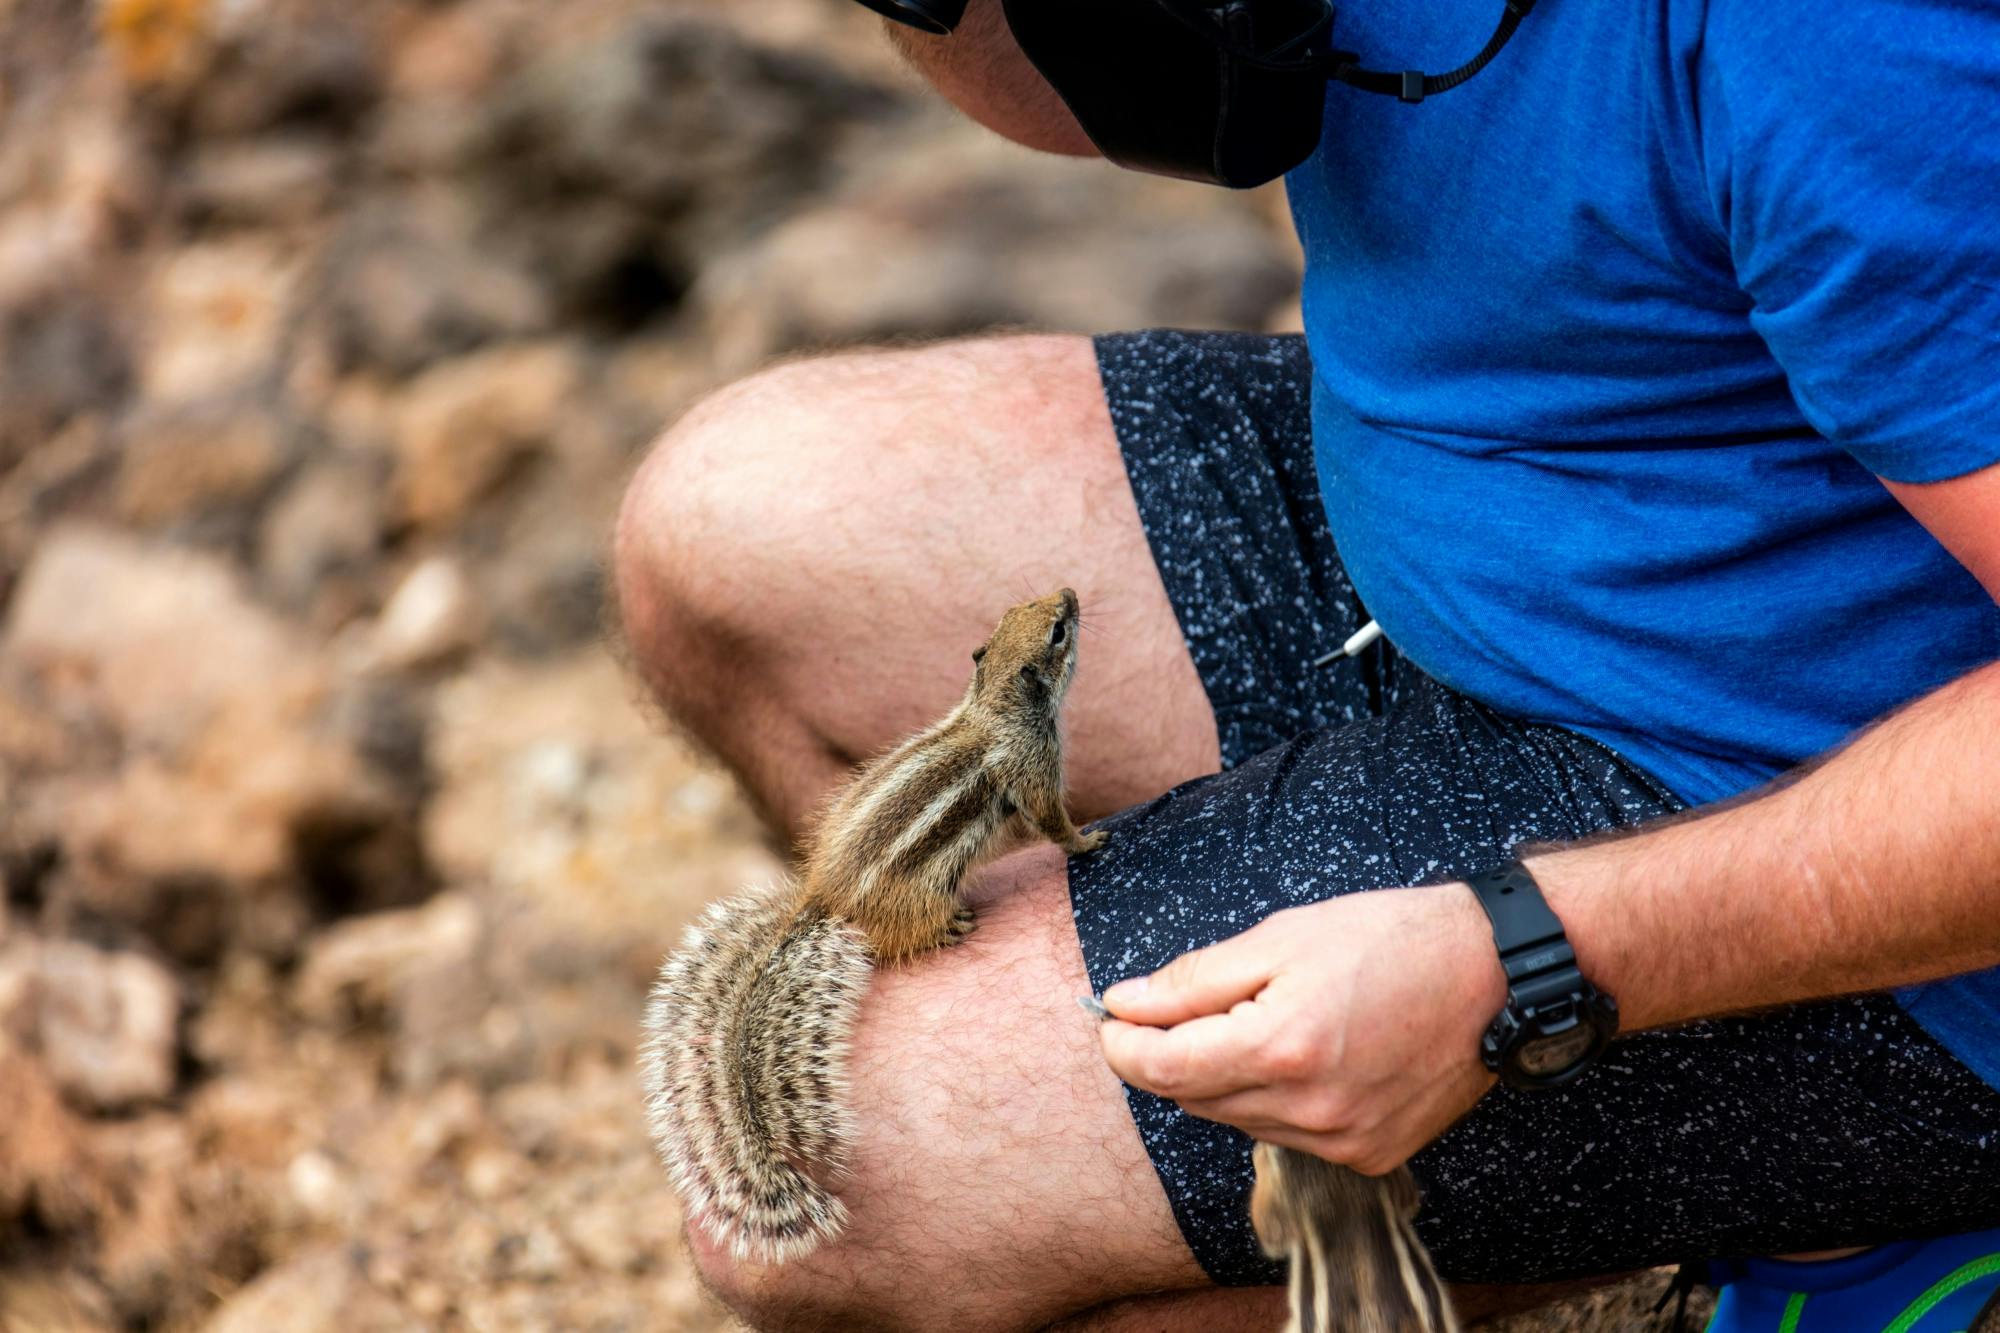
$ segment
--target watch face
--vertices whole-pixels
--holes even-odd
[[[1524,1042],[1513,1053],[1514,1062],[1521,1072],[1533,1078],[1544,1079],[1560,1075],[1588,1056],[1599,1040],[1595,1029],[1585,1023],[1578,1023],[1564,1031]]]

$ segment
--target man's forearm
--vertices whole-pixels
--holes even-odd
[[[1097,155],[1094,148],[1058,95],[1020,50],[1002,12],[1000,0],[970,0],[958,31],[947,37],[930,36],[891,21],[885,24],[892,40],[911,63],[940,93],[979,123],[1014,141],[1046,151],[1078,155]]]
[[[1624,1026],[1634,1030],[1740,1010],[1900,985],[2000,964],[2000,663],[1975,672],[1884,721],[1803,775],[1732,806],[1623,838],[1530,856],[1528,862],[1569,931],[1586,974],[1619,999]]]

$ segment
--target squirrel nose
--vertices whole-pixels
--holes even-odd
[[[1067,586],[1060,590],[1059,594],[1065,607],[1069,612],[1074,613],[1078,607],[1078,599],[1075,591]]]

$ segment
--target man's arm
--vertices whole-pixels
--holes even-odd
[[[1527,861],[1571,936],[1583,972],[1617,999],[1628,1030],[1920,981],[2000,964],[2000,662],[1922,698],[1815,765],[1749,799],[1624,836],[1533,856]],[[1449,885],[1352,896],[1282,913],[1240,937],[1181,958],[1139,988],[1113,987],[1105,1001],[1125,1022],[1104,1025],[1106,1059],[1127,1080],[1266,1139],[1377,1172],[1394,1168],[1471,1107],[1492,1081],[1477,1059],[1477,1039],[1505,996],[1485,918],[1467,888]],[[1890,489],[2000,598],[2000,465],[1953,481]]]
[[[939,92],[977,122],[1011,140],[1040,150],[1082,156],[1099,155],[1063,102],[1019,48],[1001,10],[1001,0],[971,0],[956,33],[946,37],[931,36],[900,24],[884,21],[891,39],[907,59]]]

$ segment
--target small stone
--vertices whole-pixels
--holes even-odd
[[[463,1178],[467,1191],[475,1198],[488,1203],[517,1192],[530,1173],[529,1164],[517,1154],[502,1149],[488,1148],[475,1152],[465,1166]]]
[[[329,1245],[292,1258],[268,1270],[230,1297],[203,1326],[204,1333],[350,1333],[354,1331],[408,1327],[390,1300],[367,1283],[347,1245]]]
[[[83,682],[129,736],[163,748],[176,749],[249,684],[269,687],[310,668],[310,659],[280,622],[250,601],[227,563],[207,555],[146,543],[103,528],[79,524],[58,527],[43,537],[12,598],[0,640],[0,653],[42,675]]]
[[[397,410],[396,444],[398,464],[395,488],[401,515],[421,527],[436,528],[462,521],[470,507],[497,489],[524,457],[545,448],[556,433],[559,412],[579,384],[581,371],[574,352],[559,344],[534,344],[496,348],[442,364],[415,380]]]
[[[380,555],[383,544],[383,478],[362,463],[332,458],[305,469],[279,493],[263,520],[259,536],[257,566],[260,586],[283,604],[302,609],[330,600],[332,617],[350,614],[363,595],[361,583]],[[345,591],[344,606],[338,594]]]
[[[284,457],[277,423],[267,411],[241,403],[216,403],[189,409],[141,413],[122,426],[123,449],[114,504],[119,517],[138,526],[155,526],[189,519],[220,510],[240,509],[271,486]]]
[[[309,1149],[295,1157],[287,1168],[286,1179],[293,1200],[308,1214],[321,1221],[334,1221],[348,1212],[352,1201],[352,1193],[340,1168],[326,1153]]]
[[[606,1204],[592,1204],[580,1209],[562,1219],[564,1234],[569,1243],[592,1265],[606,1272],[617,1273],[637,1272],[645,1265],[646,1250],[634,1231],[631,1221],[617,1206]]]
[[[480,619],[473,589],[460,563],[446,556],[432,556],[418,563],[397,586],[374,627],[367,646],[367,664],[378,669],[405,670],[434,665],[469,647],[475,640]]]
[[[569,1254],[561,1239],[552,1228],[545,1225],[535,1225],[524,1232],[503,1236],[496,1250],[497,1266],[505,1276],[533,1281],[549,1281],[559,1276],[568,1264]]]
[[[334,145],[302,136],[209,145],[196,154],[182,181],[181,211],[191,223],[286,224],[308,219],[323,211],[334,198],[340,168]]]
[[[436,969],[461,969],[475,952],[481,928],[478,910],[469,899],[447,893],[421,908],[378,913],[341,922],[313,939],[294,988],[294,1001],[307,1016],[329,1024],[339,1022],[351,1005],[380,1008],[392,1004],[399,986],[416,973]]]
[[[544,332],[552,320],[551,302],[537,276],[505,250],[482,244],[464,210],[421,194],[390,207],[363,208],[344,228],[329,257],[322,318],[329,350],[336,367],[406,376],[485,345]]]
[[[410,1284],[404,1294],[405,1300],[411,1310],[425,1320],[437,1320],[451,1309],[452,1302],[449,1294],[443,1285],[435,1281],[418,1281]]]
[[[299,258],[271,241],[231,240],[191,246],[172,253],[151,282],[148,325],[152,335],[142,359],[141,380],[147,392],[159,400],[193,400],[244,388],[267,369],[301,273]]]
[[[24,941],[19,946],[32,959],[35,1039],[52,1076],[65,1093],[97,1109],[110,1110],[165,1097],[175,1086],[180,988],[163,966],[135,953],[109,953],[73,940]]]

